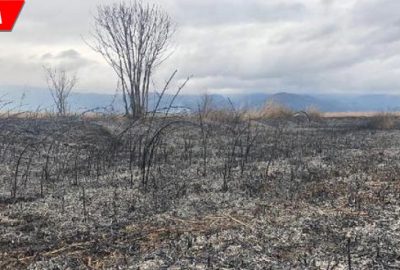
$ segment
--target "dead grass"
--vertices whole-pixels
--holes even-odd
[[[383,113],[378,113],[370,117],[368,122],[367,127],[373,129],[386,130],[395,128],[397,120],[398,117],[394,114],[393,113],[381,112]]]
[[[281,104],[274,102],[268,102],[264,107],[256,111],[250,112],[247,113],[248,117],[255,119],[269,119],[280,120],[289,119],[293,116],[294,112],[289,108]]]
[[[373,117],[378,114],[380,113],[378,112],[374,112],[370,111],[372,112],[326,112],[322,113],[322,117],[327,118],[369,118]],[[397,117],[400,117],[400,112],[392,112],[389,114],[391,114]]]
[[[109,249],[105,243],[111,243],[115,246],[128,246],[132,243],[137,243],[138,247],[141,252],[147,251],[152,252],[160,248],[167,243],[180,238],[183,234],[200,236],[203,235],[209,235],[215,232],[221,232],[229,230],[235,230],[244,228],[253,231],[254,227],[244,222],[249,217],[238,217],[227,214],[218,216],[210,215],[204,217],[188,220],[176,218],[167,218],[164,225],[154,224],[129,225],[125,227],[117,237],[104,233],[99,238],[88,241],[67,243],[62,241],[59,246],[54,247],[46,251],[38,253],[33,256],[25,256],[25,250],[21,249],[9,254],[4,254],[0,253],[0,268],[6,265],[18,269],[24,268],[35,262],[36,258],[39,256],[48,260],[61,256],[82,259],[85,265],[93,269],[108,269],[120,259],[124,257],[119,249]],[[92,252],[98,245],[105,247],[98,254]]]
[[[238,117],[241,119],[243,119],[243,113],[241,112],[236,112],[231,110],[225,109],[212,109],[207,112],[205,116],[205,119],[209,121],[216,122],[224,123],[229,122]]]

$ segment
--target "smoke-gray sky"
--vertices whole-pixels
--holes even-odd
[[[169,13],[178,26],[172,45],[174,53],[158,71],[155,81],[161,84],[174,69],[178,69],[180,78],[193,74],[193,78],[185,90],[187,94],[202,91],[221,93],[288,91],[298,93],[329,93],[333,92],[356,93],[400,93],[400,1],[395,0],[169,0],[152,1],[158,3]],[[0,34],[0,85],[46,86],[41,66],[47,64],[60,65],[77,72],[80,78],[79,88],[87,91],[110,92],[115,88],[116,80],[111,70],[103,60],[86,45],[82,38],[88,36],[96,6],[101,3],[110,3],[115,1],[79,0],[28,0],[13,32]]]

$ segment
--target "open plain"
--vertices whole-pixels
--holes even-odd
[[[110,117],[84,119],[77,117],[3,117],[0,121],[0,269],[400,269],[400,132],[396,121],[391,129],[376,129],[367,118],[279,119],[247,119],[236,112],[215,112],[181,117],[153,117],[143,121],[131,121]]]

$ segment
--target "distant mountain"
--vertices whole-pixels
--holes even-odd
[[[10,102],[5,109],[10,109],[22,111],[35,111],[37,110],[54,111],[53,99],[48,89],[42,88],[10,86],[0,86],[0,109],[2,104]],[[121,95],[101,94],[93,93],[72,92],[68,101],[69,109],[75,112],[81,112],[98,108],[112,108],[118,112],[122,112],[124,107]],[[199,95],[180,95],[176,97],[169,94],[164,95],[160,104],[158,104],[159,95],[155,93],[150,93],[149,102],[149,108],[152,109],[158,105],[159,109],[162,109],[169,106],[174,99],[173,106],[187,108],[191,110],[197,110],[199,105],[202,101],[203,97]],[[225,107],[229,105],[229,102],[227,98],[221,95],[212,94],[210,97],[214,106],[219,107]]]
[[[305,95],[282,92],[273,95],[261,94],[253,94],[249,95],[235,96],[235,106],[240,107],[258,108],[269,102],[273,102],[278,103],[297,111],[306,109],[310,107],[315,107],[324,112],[366,112],[389,111],[400,111],[400,95]]]
[[[220,95],[214,94],[210,96],[213,106],[219,108],[227,108],[233,105],[235,108],[250,109],[256,109],[262,107],[268,102],[275,102],[291,108],[294,110],[303,110],[312,106],[326,112],[349,112],[394,111],[400,111],[400,96],[394,95],[310,95],[281,92],[276,94],[253,93],[247,94]],[[10,109],[24,111],[44,110],[49,111],[54,111],[53,100],[47,89],[41,88],[10,86],[0,86],[0,109]],[[86,93],[80,93],[76,92],[71,94],[69,102],[70,110],[76,112],[81,112],[97,108],[112,107],[116,111],[123,112],[123,105],[121,97],[110,94]],[[172,104],[177,107],[187,108],[193,111],[197,110],[203,99],[203,95],[179,95]],[[159,106],[160,109],[167,108],[175,96],[169,95],[165,95]],[[155,107],[159,97],[157,93],[151,93],[149,100],[149,105],[150,109]],[[8,101],[12,102],[5,108],[1,108],[1,104]]]
[[[339,106],[336,104],[327,100],[308,95],[301,95],[288,93],[279,93],[271,96],[268,101],[272,102],[279,103],[294,110],[304,110],[310,107],[314,107],[324,111],[335,111],[340,110]]]
[[[392,111],[400,111],[400,95],[322,95],[316,97],[323,100],[328,100],[337,106],[337,110],[333,111],[350,111],[359,112]],[[326,111],[332,111],[331,109]]]
[[[229,95],[225,98],[229,98],[229,100],[233,103],[236,108],[248,109],[249,108],[260,108],[264,106],[266,102],[271,96],[270,94],[258,93],[252,93],[248,94],[243,94]]]
[[[0,102],[12,102],[6,107],[9,109],[13,109],[23,111],[33,111],[37,110],[46,111],[54,111],[53,99],[48,90],[49,89],[31,87],[5,86],[0,87]],[[113,95],[90,93],[71,93],[69,101],[70,110],[75,111],[83,111],[99,107],[105,107],[110,105],[114,99]],[[120,104],[119,98],[115,105],[119,108]]]

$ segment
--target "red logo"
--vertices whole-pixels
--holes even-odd
[[[0,31],[12,31],[12,30],[17,19],[21,11],[24,4],[25,0],[0,0]]]

